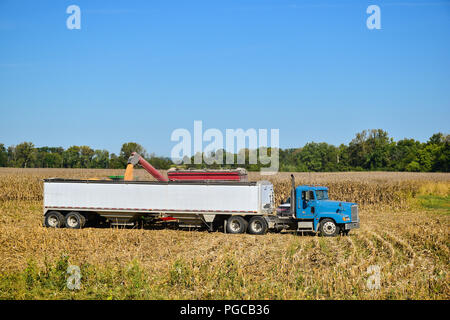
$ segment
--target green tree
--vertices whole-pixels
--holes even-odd
[[[337,149],[337,154],[336,167],[338,171],[346,171],[350,170],[349,156],[349,152],[348,148],[345,144],[341,144]]]
[[[405,170],[411,172],[417,172],[421,171],[421,167],[419,163],[417,161],[413,161],[406,165]]]
[[[36,156],[37,154],[35,147],[34,149],[34,144],[30,142],[24,142],[16,146],[15,150],[16,160],[16,165],[23,168],[33,167],[37,158]]]
[[[109,158],[109,152],[106,150],[96,150],[95,149],[94,154],[91,160],[91,167],[96,168],[109,168],[110,159]]]
[[[440,133],[433,134],[428,141],[427,144],[440,145],[444,143],[445,143],[446,137],[448,140],[448,135],[447,137],[442,133],[438,132]]]
[[[80,146],[72,146],[65,150],[63,154],[63,159],[64,167],[69,168],[80,168],[81,166]]]
[[[63,166],[62,165],[64,148],[60,147],[53,147],[43,146],[45,147],[36,148],[37,155],[36,158],[35,166],[45,168],[55,168]]]
[[[450,172],[450,135],[445,135],[441,133],[437,133],[432,136],[427,143],[427,148],[429,147],[432,154],[432,161],[431,170],[433,171]]]
[[[0,167],[4,167],[8,166],[8,154],[7,150],[4,145],[5,144],[0,144]]]
[[[80,149],[80,167],[83,168],[90,168],[92,164],[91,163],[92,159],[94,155],[94,150],[88,146],[81,146]]]
[[[164,157],[158,157],[154,154],[151,154],[149,158],[147,160],[149,163],[157,169],[167,170],[168,169],[173,165],[173,163],[170,158]]]
[[[349,152],[350,164],[354,167],[360,167],[367,170],[374,170],[386,168],[389,166],[390,162],[389,158],[390,150],[394,146],[393,140],[388,137],[388,133],[380,129],[374,129],[370,130],[364,130],[360,133],[357,133],[355,138],[349,143]]]
[[[45,163],[45,157],[49,152],[49,148],[47,147],[43,147],[39,148],[36,148],[37,155],[36,158],[36,166],[38,167],[45,168],[49,166]]]
[[[292,148],[288,149],[280,149],[279,156],[280,167],[280,171],[291,172],[296,171],[296,165],[295,152],[297,152],[300,150],[297,148]]]
[[[58,153],[46,153],[44,159],[45,167],[52,168],[61,168],[63,164],[63,157]]]
[[[421,171],[417,169],[418,161],[417,154],[418,156],[418,151],[422,148],[422,144],[420,142],[413,139],[405,139],[400,140],[392,147],[390,157],[391,169],[398,171]]]
[[[8,158],[8,166],[12,167],[16,167],[16,147],[14,146],[9,146],[7,150]]]
[[[355,168],[360,167],[364,167],[366,159],[368,153],[367,140],[367,131],[363,130],[362,132],[356,134],[355,138],[349,143],[348,151],[349,157],[349,162],[351,166]]]
[[[143,157],[146,158],[148,157],[146,151],[140,144],[133,142],[127,142],[129,143],[124,143],[121,148],[119,158],[122,163],[122,166],[125,167],[127,163],[128,159],[133,152],[137,152],[139,154]]]
[[[112,169],[124,169],[125,167],[123,163],[119,157],[115,154],[113,153],[110,155],[109,166]]]
[[[337,163],[338,155],[337,148],[333,146],[326,143],[318,143],[312,142],[306,144],[304,148],[301,149],[299,156],[300,163],[304,165],[308,171],[313,171],[317,172],[324,171],[335,171],[337,167]]]
[[[372,169],[384,169],[389,167],[390,163],[389,155],[391,149],[395,144],[392,138],[390,138],[387,132],[381,129],[371,130],[369,137],[367,141],[369,148],[369,152],[368,157],[366,161],[366,167]]]
[[[434,145],[428,145],[418,151],[417,154],[417,160],[420,166],[420,171],[427,172],[431,171],[433,163],[433,157],[439,147]]]

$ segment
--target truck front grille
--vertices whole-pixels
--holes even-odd
[[[352,205],[351,208],[351,216],[352,222],[359,222],[358,206],[356,205]]]

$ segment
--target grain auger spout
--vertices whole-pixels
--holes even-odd
[[[133,180],[133,171],[134,165],[139,164],[149,173],[155,178],[159,181],[168,181],[168,179],[166,178],[157,170],[141,156],[137,153],[133,152],[129,158],[124,178],[125,181],[129,181]]]

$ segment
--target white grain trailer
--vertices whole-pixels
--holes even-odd
[[[260,234],[265,233],[270,225],[270,217],[274,210],[273,185],[267,181],[250,182],[186,181],[118,181],[96,180],[73,180],[52,178],[44,180],[44,226],[51,227],[83,228],[87,223],[98,221],[99,216],[113,225],[133,225],[142,218],[152,222],[158,222],[170,220],[177,222],[180,227],[197,227],[206,226],[210,231],[223,227],[225,232],[232,233],[242,233],[247,231],[254,234]]]

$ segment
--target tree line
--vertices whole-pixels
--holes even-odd
[[[173,163],[169,158],[163,157],[158,157],[153,154],[148,154],[142,146],[134,142],[124,143],[121,148],[119,156],[106,150],[94,149],[88,146],[72,146],[66,149],[59,147],[35,147],[32,142],[24,142],[14,146],[9,146],[7,149],[4,144],[0,143],[0,167],[39,168],[102,168],[121,169],[126,167],[128,159],[132,152],[137,152],[141,155],[154,166],[160,169],[168,169]]]
[[[347,145],[343,144],[336,146],[323,142],[319,143],[311,142],[300,148],[278,149],[280,171],[296,172],[363,171],[379,170],[388,171],[435,172],[449,172],[450,156],[450,135],[438,133],[432,135],[426,143],[407,138],[397,141],[390,138],[387,132],[381,129],[372,129],[357,133],[354,139]],[[0,167],[43,168],[108,168],[117,169],[126,167],[128,157],[134,151],[139,153],[157,169],[167,169],[175,165],[169,157],[159,157],[154,154],[148,154],[142,146],[134,142],[124,143],[118,155],[110,153],[106,150],[95,150],[87,146],[72,146],[66,149],[59,147],[36,147],[30,142],[24,142],[15,146],[6,147],[0,143]],[[245,149],[240,151],[245,157],[245,163],[237,163],[238,154],[233,154],[235,161],[232,165],[218,164],[208,164],[204,161],[200,164],[193,164],[194,156],[189,159],[191,163],[182,165],[188,168],[230,168],[243,167],[250,171],[259,171],[261,167],[267,166],[260,163],[259,155],[256,163],[250,163],[249,154],[254,151],[258,156],[262,150],[251,150]],[[204,159],[208,157],[222,157],[225,164],[226,151],[219,150],[214,153],[207,155],[202,155]],[[267,147],[265,151],[269,154],[274,151]]]
[[[416,140],[406,138],[396,141],[389,137],[387,132],[380,129],[366,130],[356,134],[355,138],[347,145],[343,144],[337,147],[326,143],[308,143],[301,149],[291,149],[280,151],[280,165],[282,171],[373,171],[377,170],[390,171],[433,172],[449,172],[450,156],[450,136],[439,133],[433,134],[427,142],[422,143]]]

